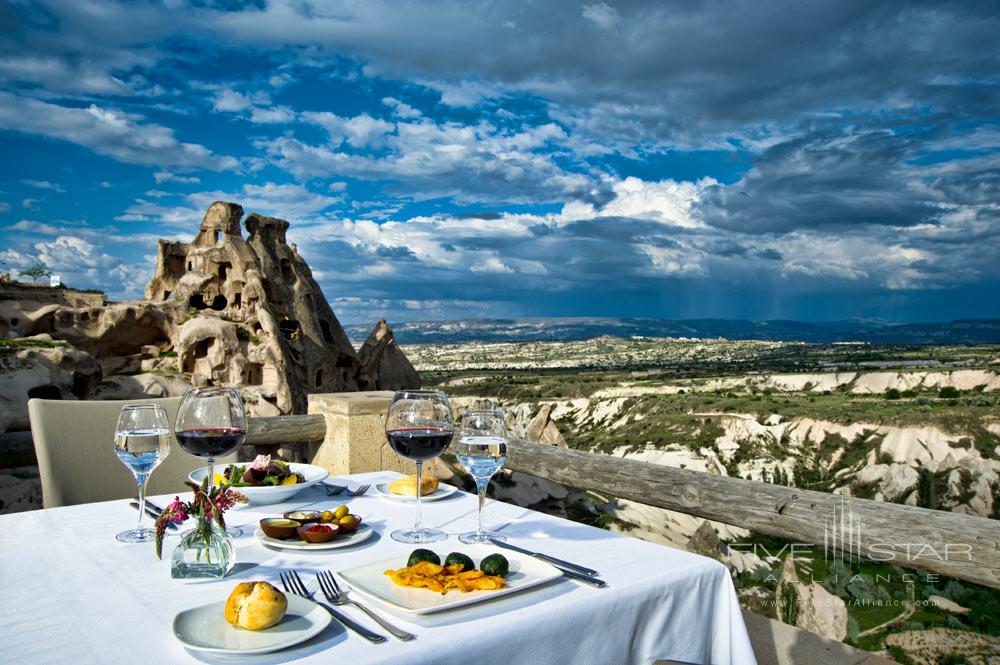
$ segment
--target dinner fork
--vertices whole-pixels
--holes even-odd
[[[327,571],[322,571],[316,575],[321,590],[330,603],[337,606],[351,604],[358,608],[397,638],[404,641],[409,641],[415,639],[415,635],[394,626],[377,614],[347,596],[340,588],[333,574]]]
[[[312,593],[308,591],[298,574],[293,570],[286,573],[282,571],[279,575],[286,592],[291,593],[312,600],[324,608],[339,622],[371,642],[376,643],[386,642],[387,638],[364,627],[334,609],[329,605],[315,600]]]
[[[347,488],[343,486],[329,485],[325,485],[324,488],[326,492],[327,496],[335,496],[345,491]]]
[[[351,490],[347,493],[352,497],[357,497],[362,495],[366,493],[370,488],[370,484],[365,484],[360,486],[354,490]]]

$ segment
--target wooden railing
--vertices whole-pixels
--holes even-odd
[[[1000,521],[986,518],[836,495],[733,478],[518,440],[509,444],[507,468],[575,487],[707,519],[806,544],[823,545],[909,568],[924,570],[1000,589]],[[251,418],[246,443],[259,446],[314,442],[324,437],[325,425],[322,415]]]

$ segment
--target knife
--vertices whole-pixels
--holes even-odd
[[[598,571],[563,560],[541,553],[529,550],[492,538],[488,539],[496,546],[508,549],[539,559],[556,566],[562,569],[566,569],[580,575],[591,577],[598,576]]]
[[[146,514],[155,519],[159,517],[161,510],[155,509],[147,502],[145,509]],[[139,508],[139,504],[137,500],[132,500],[129,505],[138,511]],[[170,530],[177,530],[178,528],[176,524],[172,523],[168,523],[167,528]]]
[[[607,586],[607,583],[603,580],[596,577],[581,574],[571,570],[557,566],[555,566],[564,576],[590,585],[599,588],[603,588]]]

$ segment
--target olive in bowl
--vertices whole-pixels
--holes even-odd
[[[322,543],[327,542],[335,538],[341,530],[337,525],[319,524],[301,525],[296,531],[300,538],[309,543]]]
[[[322,516],[322,512],[313,510],[295,510],[284,513],[284,518],[297,521],[301,524],[309,524],[319,522]]]
[[[359,515],[348,514],[332,522],[339,527],[340,533],[347,534],[356,532],[362,521],[362,519]]]
[[[260,527],[264,534],[271,538],[283,540],[293,538],[296,534],[296,530],[302,526],[301,522],[292,519],[281,517],[283,518],[264,518],[259,521]]]

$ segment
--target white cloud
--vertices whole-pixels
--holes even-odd
[[[22,180],[22,183],[35,188],[49,190],[59,193],[65,193],[65,189],[61,185],[43,180],[29,180]]]
[[[75,143],[123,162],[139,164],[217,170],[234,169],[238,162],[231,157],[217,155],[202,145],[178,141],[172,129],[159,125],[142,122],[142,117],[93,104],[85,108],[67,107],[27,98],[0,91],[0,128],[55,138]]]
[[[213,109],[218,112],[239,112],[247,109],[251,107],[251,102],[246,96],[239,92],[228,88],[223,88],[216,93],[213,103]]]
[[[157,184],[161,184],[166,182],[170,182],[182,184],[198,184],[201,182],[200,178],[192,176],[184,176],[165,171],[159,171],[154,174],[154,179]]]
[[[230,201],[240,204],[248,214],[253,212],[295,220],[311,217],[341,202],[341,197],[333,197],[313,192],[301,185],[267,182],[260,185],[246,184],[237,192],[227,192],[218,190],[196,192],[184,195],[185,204],[172,206],[140,197],[120,215],[116,217],[116,221],[158,223],[171,228],[193,234],[209,205],[215,201]],[[152,199],[158,199],[170,194],[153,189],[144,195]]]
[[[384,97],[381,102],[393,109],[393,114],[397,117],[409,120],[415,119],[421,117],[421,112],[417,109],[393,97]]]
[[[71,235],[60,235],[53,240],[36,242],[32,246],[34,256],[52,272],[60,275],[64,283],[74,286],[83,287],[98,286],[109,291],[118,297],[140,297],[145,284],[152,275],[152,265],[132,265],[104,252],[101,247],[80,237]]]
[[[654,219],[669,225],[687,228],[699,228],[705,226],[697,216],[696,208],[704,188],[719,184],[714,179],[708,178],[695,182],[679,182],[669,179],[658,182],[644,181],[635,177],[628,177],[613,184],[614,198],[598,210],[591,204],[571,203],[566,206],[566,214],[571,218],[589,218],[597,215],[626,217],[644,219]]]
[[[229,193],[218,191],[193,193],[186,197],[197,209],[206,209],[213,201],[224,200],[237,202],[248,212],[256,212],[288,219],[295,219],[312,216],[340,202],[340,197],[331,197],[315,193],[298,184],[278,184],[268,182],[261,185],[245,184],[239,193]]]
[[[303,112],[302,119],[306,122],[323,127],[329,135],[331,145],[336,146],[346,140],[354,148],[379,147],[383,142],[386,134],[394,130],[395,124],[364,114],[347,118],[328,112]]]
[[[21,202],[21,208],[32,209],[38,208],[37,207],[39,200],[34,198],[24,198]]]
[[[583,174],[565,170],[557,161],[571,155],[566,133],[554,123],[510,130],[485,122],[469,125],[452,122],[435,122],[425,118],[410,122],[389,123],[364,114],[349,119],[330,113],[302,113],[303,120],[326,128],[330,135],[329,144],[310,145],[290,136],[258,141],[256,145],[266,150],[273,162],[299,178],[349,176],[367,179],[399,180],[407,192],[418,198],[450,196],[463,203],[500,199],[507,202],[564,200],[580,198],[600,200],[604,195],[601,182]],[[380,145],[387,150],[382,155],[360,154],[340,149],[344,139],[354,147]]]
[[[0,213],[5,213],[10,211],[11,207],[9,203],[5,202],[0,202]]]
[[[250,122],[261,124],[274,124],[287,123],[293,121],[296,116],[295,112],[287,106],[275,106],[266,108],[254,106],[249,117]]]
[[[603,2],[583,6],[582,16],[592,22],[600,28],[604,30],[609,30],[615,27],[620,20],[617,10]]]
[[[73,65],[70,60],[48,55],[20,53],[0,56],[0,79],[42,85],[46,90],[73,93],[116,95],[132,95],[134,91],[131,87],[98,64],[79,60]]]

